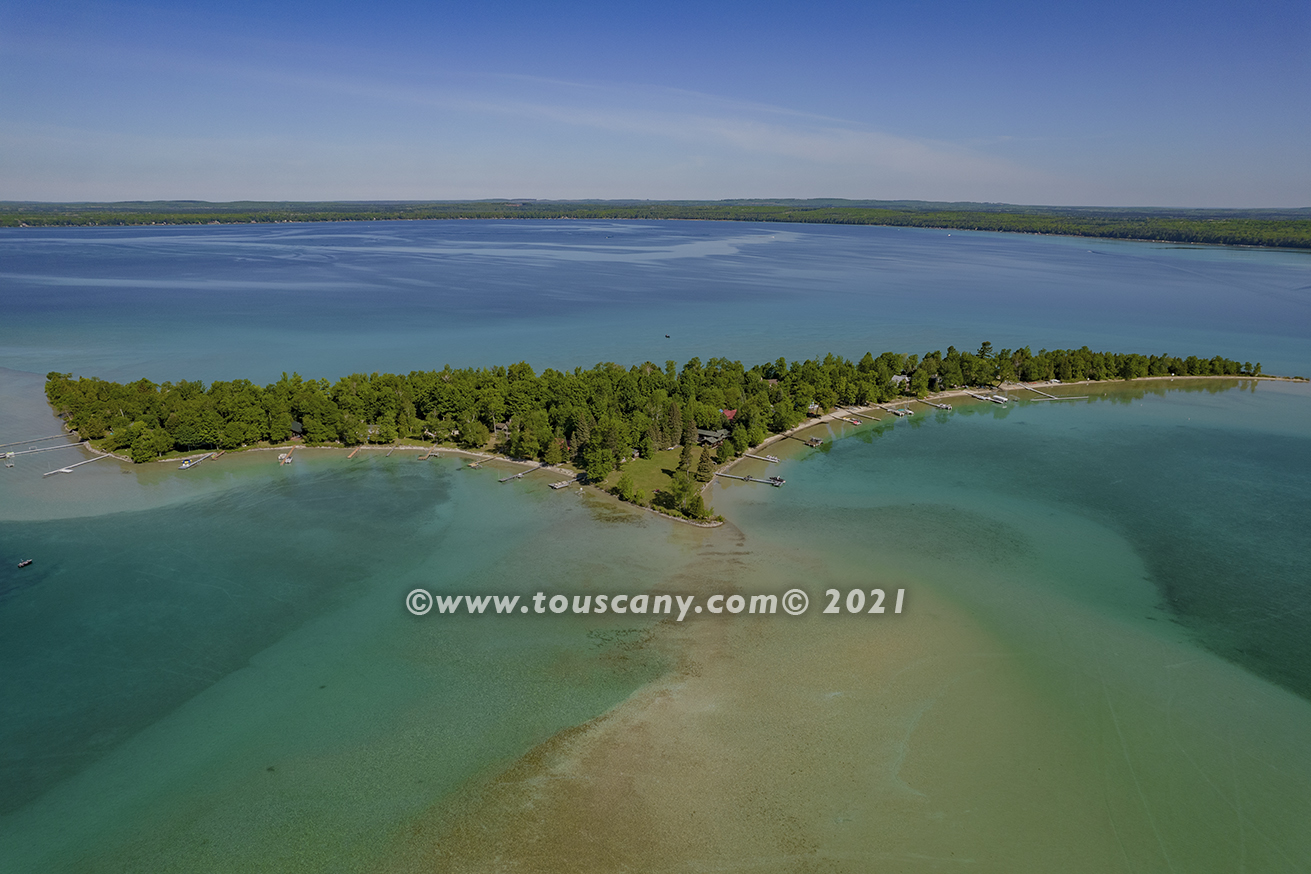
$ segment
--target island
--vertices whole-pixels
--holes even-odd
[[[630,366],[604,362],[589,369],[535,371],[526,361],[506,366],[344,376],[334,383],[293,374],[264,387],[247,380],[118,383],[69,373],[49,372],[45,384],[46,398],[69,430],[101,451],[142,463],[193,453],[287,446],[393,446],[419,440],[431,453],[446,447],[479,456],[496,453],[574,474],[628,501],[683,520],[706,521],[714,514],[704,501],[704,486],[739,458],[812,420],[855,417],[859,410],[892,404],[891,414],[909,415],[908,402],[919,400],[939,407],[951,395],[1005,403],[999,387],[1018,382],[1077,382],[1172,377],[1261,376],[1261,365],[1224,358],[1067,350],[995,349],[986,341],[974,352],[949,349],[923,354],[867,353],[858,362],[830,354],[820,360],[788,361],[784,358],[750,367],[722,358]]]

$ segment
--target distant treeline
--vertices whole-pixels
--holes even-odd
[[[217,203],[173,201],[105,204],[0,203],[0,226],[57,226],[244,223],[448,219],[524,219],[663,220],[676,219],[855,224],[1014,232],[1193,243],[1302,248],[1311,248],[1311,219],[1305,210],[1266,210],[1230,211],[1019,207],[985,204],[941,205],[894,202],[882,206],[840,201],[726,201],[574,202],[530,201],[343,203]]]
[[[1015,380],[1130,379],[1147,376],[1260,374],[1260,366],[1224,359],[1093,352],[1088,349],[1030,352],[1029,348],[996,351],[986,342],[975,352],[933,352],[925,355],[867,354],[857,363],[828,354],[823,360],[777,361],[746,368],[739,361],[692,359],[679,370],[674,361],[629,367],[607,364],[565,372],[549,369],[538,375],[526,362],[505,367],[347,376],[334,383],[292,375],[263,388],[247,380],[156,384],[146,379],[124,384],[60,373],[47,374],[46,397],[72,430],[110,451],[126,450],[135,462],[146,462],[168,452],[284,443],[296,437],[312,444],[388,444],[407,439],[450,442],[469,449],[495,448],[516,457],[577,464],[597,483],[635,450],[646,458],[662,447],[697,444],[696,428],[729,432],[718,452],[722,462],[799,423],[810,413],[840,405],[863,405],[928,394],[932,389]],[[683,489],[678,504],[665,509],[693,517],[705,514],[694,489]]]

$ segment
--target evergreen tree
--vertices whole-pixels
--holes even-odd
[[[697,469],[696,479],[700,482],[704,483],[708,482],[713,478],[713,474],[715,467],[711,447],[706,446],[701,450],[700,457]]]

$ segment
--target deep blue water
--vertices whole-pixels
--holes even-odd
[[[539,369],[725,356],[750,362],[799,357],[976,347],[985,338],[998,347],[1093,347],[1120,351],[1212,355],[1262,363],[1267,373],[1311,373],[1311,253],[896,228],[704,222],[441,221],[144,228],[0,229],[0,366],[39,373],[58,370],[118,379],[245,378],[267,383],[286,370],[314,377],[528,361]]]

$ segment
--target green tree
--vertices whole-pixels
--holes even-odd
[[[622,500],[629,502],[634,502],[636,492],[631,474],[623,473],[620,477],[614,489],[614,494]]]
[[[715,466],[712,454],[711,447],[706,446],[701,450],[697,470],[696,477],[697,481],[704,483],[709,482],[713,477]]]
[[[680,458],[678,465],[678,470],[686,472],[690,472],[694,453],[694,443],[685,442],[682,447]]]
[[[490,438],[489,430],[479,419],[472,418],[460,423],[458,443],[461,447],[469,449],[483,448]]]
[[[543,459],[547,464],[556,465],[563,462],[565,451],[564,442],[563,438],[556,437],[549,442],[543,455]]]
[[[615,459],[613,453],[607,448],[599,446],[592,446],[587,451],[585,456],[587,477],[590,482],[600,484],[615,467]]]

